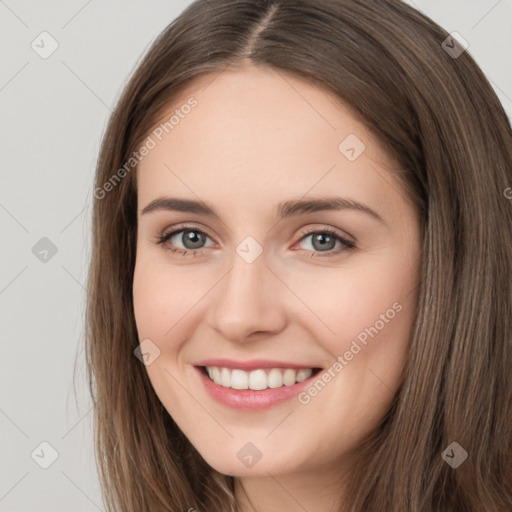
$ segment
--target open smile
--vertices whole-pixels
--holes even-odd
[[[274,406],[295,397],[323,369],[318,367],[302,367],[270,366],[271,362],[265,362],[265,367],[256,368],[249,370],[233,367],[236,363],[231,362],[227,365],[213,364],[195,366],[202,382],[208,393],[217,401],[226,406],[237,409],[258,410]],[[238,364],[237,366],[254,366],[259,363]]]

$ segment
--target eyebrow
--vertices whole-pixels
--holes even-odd
[[[299,199],[289,200],[279,203],[277,207],[277,214],[282,219],[295,216],[322,211],[330,211],[350,210],[364,213],[385,224],[384,219],[376,212],[368,206],[364,204],[348,198],[332,196],[328,197],[309,199]],[[206,203],[201,201],[168,197],[160,197],[150,202],[141,212],[141,215],[163,210],[166,211],[175,211],[208,216],[220,220],[218,215],[213,208]]]

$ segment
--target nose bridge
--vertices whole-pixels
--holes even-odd
[[[263,289],[267,283],[268,279],[266,275],[269,271],[266,265],[268,264],[268,252],[264,250],[263,246],[252,236],[246,236],[234,249],[229,259],[229,264],[231,268],[227,280],[225,293],[227,299],[231,295],[241,303],[254,297],[256,299],[258,294],[265,291]]]
[[[245,311],[243,316],[247,316],[250,311],[259,310],[264,303],[268,301],[268,275],[269,271],[266,266],[267,262],[265,257],[261,255],[253,261],[245,259],[237,253],[231,258],[231,270],[227,276],[222,288],[222,292],[219,298],[219,304],[230,307],[237,306],[240,311]]]
[[[230,270],[221,282],[212,298],[213,302],[211,322],[212,327],[221,333],[224,338],[238,341],[242,341],[253,332],[275,332],[283,328],[285,316],[279,298],[279,282],[267,267],[268,259],[261,249],[256,255],[256,246],[249,240],[238,245],[230,260]]]

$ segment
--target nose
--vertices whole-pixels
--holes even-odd
[[[264,337],[277,334],[285,328],[286,322],[286,312],[283,300],[286,289],[282,283],[267,266],[267,261],[262,255],[250,264],[245,261],[235,253],[231,261],[232,265],[231,269],[217,285],[210,295],[209,320],[210,327],[219,333],[223,339],[241,343],[253,340],[257,337]]]

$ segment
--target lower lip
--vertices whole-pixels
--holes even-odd
[[[301,390],[309,385],[311,380],[317,377],[318,373],[313,374],[312,376],[302,382],[289,386],[282,386],[278,388],[268,388],[264,390],[238,390],[218,385],[207,376],[200,367],[195,367],[206,389],[213,398],[220,403],[231,408],[249,410],[260,410],[269,408],[278,405],[295,397],[299,394]]]

